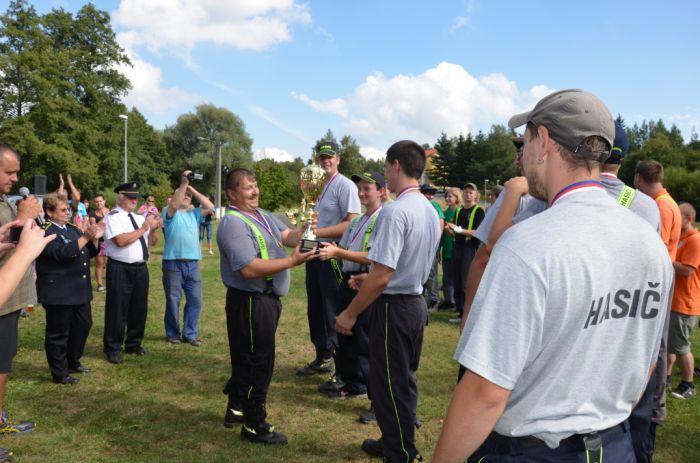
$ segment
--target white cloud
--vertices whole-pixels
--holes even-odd
[[[476,0],[467,0],[465,6],[466,15],[457,16],[453,21],[451,26],[449,30],[451,33],[455,32],[460,29],[469,24],[471,16],[476,7]]]
[[[360,152],[363,157],[367,159],[378,160],[384,160],[386,156],[386,149],[383,150],[372,146],[360,146]]]
[[[303,102],[314,109],[320,112],[328,112],[336,114],[342,117],[346,117],[348,113],[347,103],[343,99],[339,98],[324,101],[320,100],[314,100],[305,95],[294,92],[290,92],[291,96],[298,100]]]
[[[254,160],[268,159],[272,159],[278,162],[285,162],[294,160],[294,156],[284,149],[272,147],[265,147],[257,150],[254,154]]]
[[[283,131],[306,143],[311,144],[313,143],[305,134],[297,130],[291,128],[279,120],[272,114],[267,110],[261,107],[254,106],[250,106],[249,110],[264,120]]]
[[[421,143],[433,143],[443,131],[450,136],[480,130],[488,131],[492,124],[505,124],[512,115],[532,108],[537,101],[554,90],[544,85],[538,85],[528,89],[520,89],[514,81],[499,73],[478,77],[471,76],[461,65],[443,62],[419,75],[397,75],[389,78],[378,71],[370,75],[348,97],[331,99],[336,108],[345,108],[346,112],[335,111],[342,119],[346,127],[362,145],[387,147],[396,140],[409,138]],[[307,97],[298,99],[318,111],[328,111],[327,107],[319,108],[320,101]]]
[[[135,54],[126,50],[133,67],[123,65],[118,68],[130,81],[133,87],[122,101],[128,107],[136,106],[141,112],[161,115],[175,109],[189,107],[200,102],[204,99],[198,95],[187,92],[175,86],[163,87],[163,78],[161,69],[141,59]]]
[[[123,31],[123,44],[132,47],[145,46],[152,52],[166,51],[189,61],[189,53],[196,45],[203,43],[250,50],[265,50],[275,45],[292,40],[291,25],[297,23],[308,24],[312,21],[307,4],[298,4],[295,0],[122,0],[117,10],[112,13],[113,22]]]
[[[468,22],[469,18],[465,16],[460,16],[456,18],[455,19],[450,28],[450,32],[454,32],[460,29],[465,26]]]

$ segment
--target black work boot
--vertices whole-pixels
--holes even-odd
[[[231,428],[244,423],[244,418],[243,407],[238,399],[230,396],[228,402],[224,420],[224,427]]]
[[[287,437],[283,434],[274,431],[274,427],[265,421],[266,416],[265,405],[248,402],[244,403],[244,417],[245,421],[242,427],[241,432],[241,437],[253,443],[286,445],[288,442]]]
[[[332,374],[335,370],[334,365],[334,360],[331,352],[321,352],[316,354],[316,358],[306,366],[298,368],[296,371],[296,376],[308,376],[321,373],[328,373]]]

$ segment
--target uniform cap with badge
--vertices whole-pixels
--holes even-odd
[[[136,199],[142,197],[139,191],[140,185],[138,182],[126,182],[116,187],[113,191],[118,194],[121,194],[129,198]]]

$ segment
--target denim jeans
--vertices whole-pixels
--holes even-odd
[[[180,336],[181,332],[179,326],[179,304],[184,290],[186,300],[184,308],[182,337],[189,339],[197,339],[198,331],[198,320],[201,309],[202,301],[201,278],[198,261],[163,260],[162,268],[163,272],[163,283],[166,300],[166,308],[164,318],[166,337],[171,338]]]
[[[454,292],[453,275],[453,265],[452,258],[443,257],[442,262],[442,268],[443,274],[442,287],[444,299],[445,302],[451,304],[455,304]]]

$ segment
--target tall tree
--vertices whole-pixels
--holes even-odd
[[[211,193],[215,203],[216,181],[216,163],[218,146],[221,144],[222,168],[253,167],[252,141],[245,128],[243,121],[228,109],[217,107],[212,104],[203,104],[196,107],[194,113],[189,113],[179,116],[176,124],[165,129],[163,136],[172,167],[170,171],[173,182],[177,181],[181,172],[187,168],[205,174],[200,187]]]
[[[442,187],[448,187],[453,185],[455,167],[456,155],[454,139],[448,138],[444,131],[433,147],[437,150],[437,154],[433,159],[433,168],[429,170],[428,175],[431,182]]]

